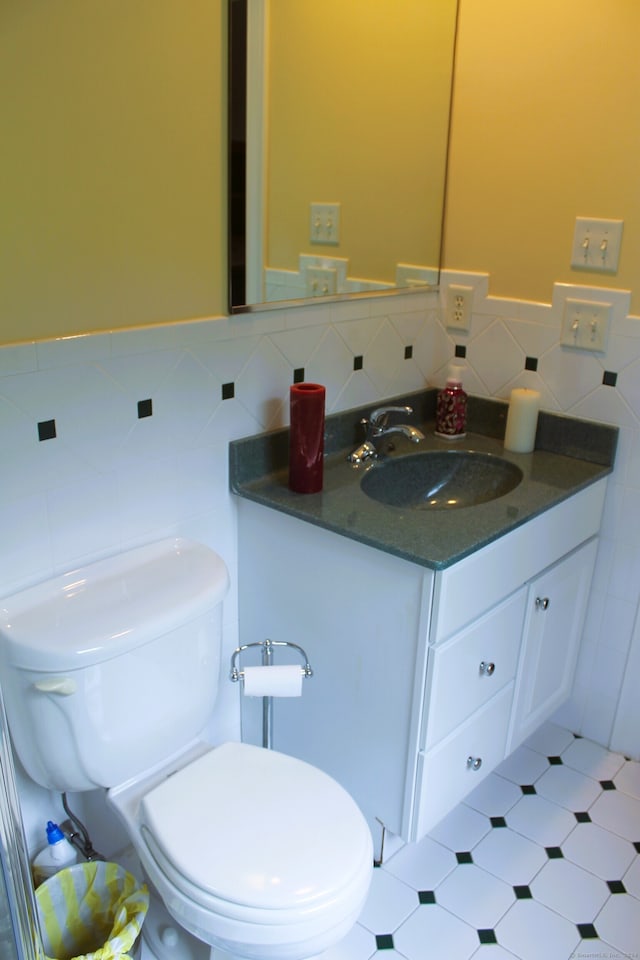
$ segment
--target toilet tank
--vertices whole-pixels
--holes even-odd
[[[185,539],[171,539],[134,549],[77,569],[0,600],[0,673],[11,734],[18,756],[30,777],[43,786],[60,792],[118,786],[169,757],[197,738],[206,726],[215,703],[220,673],[222,605],[230,581],[224,561],[205,545]]]

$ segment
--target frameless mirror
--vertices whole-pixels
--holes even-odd
[[[310,297],[333,297],[438,285],[457,11],[457,0],[308,0],[229,0],[229,283],[231,312]]]

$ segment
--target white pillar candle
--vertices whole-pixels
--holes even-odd
[[[540,392],[531,389],[522,388],[512,390],[508,412],[504,443],[504,448],[509,451],[521,453],[528,453],[534,451],[538,415],[540,403]]]

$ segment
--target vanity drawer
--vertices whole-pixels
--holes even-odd
[[[487,613],[476,622],[444,644],[430,650],[430,697],[425,707],[426,722],[423,727],[422,747],[427,750],[445,737],[514,678],[519,654],[526,602],[526,591],[524,587]]]
[[[509,683],[488,703],[475,713],[458,729],[446,739],[428,752],[419,754],[412,835],[412,839],[419,840],[448,813],[504,759],[514,683]]]

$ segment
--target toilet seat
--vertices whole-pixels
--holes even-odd
[[[249,745],[231,742],[212,749],[145,794],[140,807],[140,825],[155,860],[176,885],[194,901],[225,915],[237,916],[244,907],[259,912],[277,911],[282,922],[282,912],[308,910],[336,897],[361,874],[364,863],[371,863],[371,836],[353,799],[337,782],[318,769],[292,757]]]
[[[314,956],[338,941],[355,923],[369,891],[373,862],[372,838],[365,820],[351,796],[330,776],[296,758],[246,744],[230,742],[214,748],[203,744],[192,744],[189,750],[166,766],[108,791],[108,799],[122,818],[145,871],[172,916],[190,933],[234,956],[262,960],[294,960]]]

